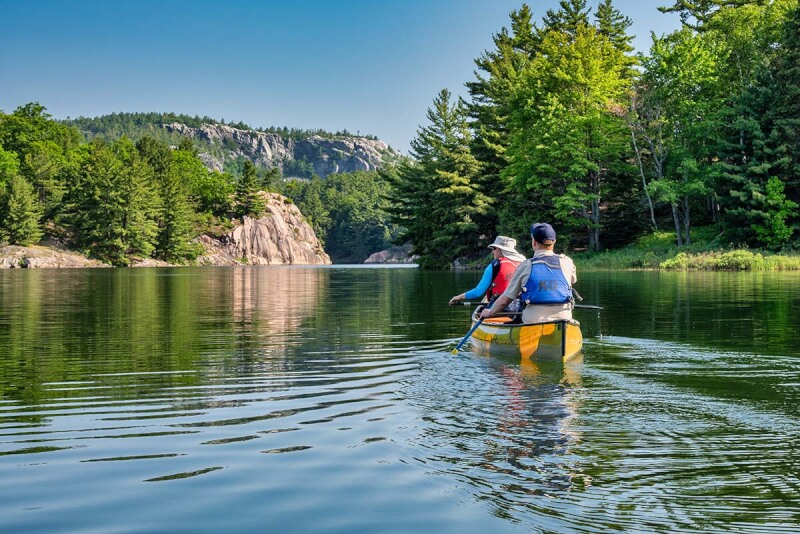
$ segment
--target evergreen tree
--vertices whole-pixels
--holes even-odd
[[[200,250],[198,246],[192,242],[194,235],[194,213],[189,198],[186,184],[175,168],[171,167],[168,173],[160,180],[159,187],[162,207],[159,219],[159,232],[156,250],[158,257],[168,262],[173,263],[196,258]]]
[[[260,174],[259,180],[261,189],[265,191],[277,191],[280,185],[281,171],[279,167],[273,167],[268,169],[264,169]]]
[[[668,13],[678,13],[683,24],[691,29],[700,30],[704,29],[706,24],[710,22],[714,15],[725,9],[741,7],[750,4],[763,4],[765,0],[676,0],[672,6],[658,8],[661,12]]]
[[[243,171],[236,187],[236,215],[240,217],[248,216],[252,216],[256,217],[262,214],[265,209],[264,201],[258,189],[257,171],[255,166],[249,159],[245,159],[243,165]]]
[[[157,217],[158,231],[156,256],[168,262],[178,262],[189,258],[196,257],[197,247],[192,244],[194,212],[189,199],[187,182],[179,173],[179,168],[174,164],[172,151],[164,144],[150,137],[144,137],[135,144],[140,155],[152,170],[155,188],[160,197],[161,208]],[[187,147],[191,150],[191,144]]]
[[[76,243],[90,252],[93,256],[117,266],[127,266],[130,262],[130,256],[148,256],[153,252],[157,233],[156,217],[161,205],[152,185],[152,171],[141,158],[130,140],[124,138],[110,146],[102,141],[94,141],[89,148],[89,153],[80,173],[78,182],[71,194],[67,220],[71,223]]]
[[[199,151],[194,143],[191,138],[186,137],[182,137],[178,145],[177,150],[187,152],[196,157],[198,155]]]
[[[363,172],[334,174],[326,178],[324,183],[326,188],[325,200],[328,208],[330,221],[324,233],[326,250],[334,262],[355,263],[363,262],[370,254],[388,248],[391,239],[396,232],[395,228],[389,221],[386,211],[388,202],[386,196],[389,192],[389,184],[379,172]]]
[[[590,10],[586,6],[586,0],[559,0],[559,10],[548,9],[543,19],[544,25],[542,29],[542,34],[545,35],[549,32],[563,33],[573,37],[575,36],[579,28],[589,26],[589,14]]]
[[[598,6],[594,16],[596,21],[596,26],[599,34],[605,36],[618,50],[624,54],[630,54],[635,50],[631,43],[634,36],[629,35],[628,31],[632,23],[631,19],[623,14],[613,6],[612,0],[602,0]]]
[[[466,84],[472,99],[467,105],[473,137],[469,148],[480,165],[482,169],[475,180],[493,204],[486,216],[477,218],[481,235],[492,236],[498,233],[511,233],[503,219],[517,220],[520,210],[515,197],[510,194],[508,184],[500,174],[507,164],[505,153],[508,146],[509,119],[512,109],[511,97],[525,66],[536,53],[542,39],[531,20],[532,13],[528,5],[524,4],[519,10],[511,12],[511,33],[505,27],[493,37],[495,49],[484,53],[474,61],[479,70],[475,72],[476,80]]]
[[[417,162],[401,165],[396,180],[396,191],[392,197],[396,205],[392,211],[396,223],[405,229],[400,240],[412,242],[416,253],[421,254],[420,263],[425,267],[439,268],[447,266],[456,258],[472,252],[476,243],[488,241],[488,236],[481,236],[476,220],[489,212],[489,200],[475,181],[480,165],[468,149],[471,139],[465,106],[461,101],[451,102],[451,93],[444,88],[434,100],[434,105],[426,112],[430,124],[418,130],[417,137],[411,142],[412,154]]]
[[[0,191],[0,235],[6,238],[10,244],[25,246],[37,243],[42,238],[42,231],[40,225],[41,210],[38,205],[33,187],[19,174],[15,173],[10,176],[4,192]]]
[[[153,176],[153,171],[140,156],[133,142],[127,138],[123,138],[112,145],[123,167],[118,186],[122,192],[123,204],[122,217],[121,221],[125,235],[126,255],[140,257],[150,257],[154,251],[158,233],[158,224],[157,220],[162,208],[160,200]]]
[[[775,59],[770,63],[771,81],[771,101],[765,119],[771,129],[768,144],[775,162],[774,176],[779,177],[785,185],[787,197],[794,202],[800,203],[800,7],[796,7],[785,21],[780,45],[777,49]]]
[[[328,207],[327,193],[323,180],[316,176],[308,181],[297,180],[292,183],[293,187],[290,190],[290,194],[295,200],[299,209],[323,245],[325,244],[325,237],[330,224],[330,211]]]

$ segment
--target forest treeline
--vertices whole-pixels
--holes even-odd
[[[145,135],[134,141],[125,135],[112,141],[97,136],[89,141],[74,127],[52,119],[40,103],[28,103],[7,114],[0,113],[0,242],[21,245],[36,244],[45,238],[117,266],[129,265],[133,259],[154,257],[171,263],[190,263],[202,251],[195,239],[201,233],[218,233],[230,229],[233,219],[262,214],[265,208],[262,191],[280,192],[296,199],[323,242],[327,240],[330,255],[342,260],[362,261],[372,252],[387,246],[392,236],[385,207],[387,183],[375,171],[335,175],[323,183],[322,179],[282,181],[279,168],[257,168],[250,160],[244,160],[237,174],[209,170],[198,156],[198,150],[191,139],[181,138],[175,147],[162,140]]]
[[[152,135],[154,130],[173,123],[179,123],[194,128],[199,128],[206,124],[219,124],[242,130],[276,134],[285,139],[300,140],[315,136],[331,139],[339,137],[359,137],[376,140],[376,136],[368,134],[351,133],[346,129],[335,132],[330,132],[323,129],[304,129],[272,126],[255,128],[241,121],[231,122],[226,122],[224,118],[217,120],[207,116],[192,116],[184,114],[147,112],[132,113],[128,112],[120,112],[97,117],[81,117],[64,120],[64,124],[75,126],[89,138],[100,137],[112,141],[124,136],[136,139],[144,135]]]
[[[526,3],[510,14],[510,25],[494,35],[494,47],[476,59],[475,79],[466,82],[469,97],[457,100],[447,89],[439,92],[411,146],[413,159],[393,172],[392,220],[404,229],[400,239],[412,242],[423,266],[438,268],[483,249],[499,232],[529,243],[527,228],[534,221],[549,221],[558,229],[560,246],[595,251],[619,247],[656,230],[672,230],[678,248],[691,244],[693,226],[716,226],[720,244],[779,249],[798,245],[800,189],[800,17],[797,0],[678,0],[660,10],[679,14],[683,27],[669,35],[653,36],[649,52],[636,54],[631,46],[630,19],[608,0],[590,8],[584,0],[561,0],[558,9],[548,10],[538,23]]]
[[[547,10],[538,22],[527,3],[511,13],[509,25],[494,35],[492,48],[476,59],[475,79],[466,81],[467,98],[455,98],[446,88],[438,94],[411,144],[411,158],[375,172],[313,177],[313,170],[296,161],[298,180],[283,180],[278,170],[257,168],[246,160],[229,172],[209,172],[203,165],[191,140],[153,136],[151,124],[178,121],[194,127],[210,119],[167,114],[115,114],[102,119],[106,125],[79,118],[67,123],[51,120],[42,106],[33,102],[0,117],[0,241],[31,244],[46,235],[121,266],[136,256],[151,256],[171,261],[191,261],[197,250],[192,240],[199,232],[230,225],[231,218],[260,211],[258,189],[281,192],[296,202],[335,261],[358,261],[391,243],[412,243],[423,267],[446,268],[457,258],[479,258],[497,233],[516,237],[521,244],[528,242],[528,226],[537,220],[553,223],[559,234],[559,247],[597,251],[618,248],[652,232],[672,231],[678,248],[692,244],[692,228],[712,228],[717,244],[787,251],[800,245],[800,16],[797,0],[676,0],[661,10],[680,15],[683,27],[667,35],[654,35],[648,52],[634,53],[629,18],[608,0],[589,7],[585,0],[561,0],[558,9]],[[85,136],[75,126],[109,133]]]

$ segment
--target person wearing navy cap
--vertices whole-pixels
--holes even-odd
[[[572,287],[577,281],[576,269],[572,260],[564,254],[555,255],[556,232],[549,223],[535,223],[530,228],[532,245],[534,252],[533,257],[521,263],[515,271],[504,293],[491,308],[482,310],[480,317],[485,319],[494,315],[519,296],[525,306],[522,316],[522,323],[531,324],[558,320],[571,319],[574,302]]]

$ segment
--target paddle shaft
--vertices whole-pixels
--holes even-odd
[[[465,342],[469,339],[472,334],[484,320],[482,318],[477,321],[452,351],[453,354],[457,354],[460,349]]]

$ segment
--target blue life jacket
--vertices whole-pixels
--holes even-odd
[[[554,255],[548,255],[529,260],[531,264],[531,270],[529,278],[523,283],[521,298],[526,304],[563,304],[573,301],[572,288],[561,268],[560,256]]]

